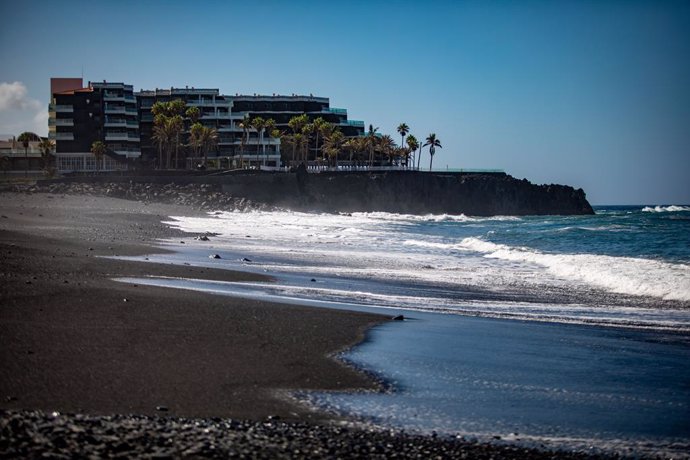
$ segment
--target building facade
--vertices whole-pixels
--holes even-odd
[[[335,125],[347,136],[359,136],[364,134],[364,121],[348,120],[347,110],[330,107],[328,98],[311,96],[269,96],[221,95],[218,89],[194,88],[176,88],[134,91],[131,84],[107,82],[90,82],[85,88],[81,78],[51,78],[51,101],[49,111],[49,137],[56,142],[56,167],[60,172],[122,169],[134,164],[152,168],[158,167],[159,152],[154,139],[154,118],[151,110],[155,103],[182,100],[188,107],[198,107],[200,114],[199,123],[216,130],[218,141],[215,149],[206,155],[215,167],[281,166],[280,139],[271,137],[265,130],[258,132],[253,128],[242,127],[244,117],[273,119],[279,130],[289,134],[288,122],[294,116],[306,114],[311,121],[319,117]],[[98,165],[90,147],[96,141],[104,142],[108,152]],[[204,159],[194,157],[188,152],[182,152],[185,168],[198,167]],[[185,118],[185,128],[180,141],[183,146],[189,143],[190,120]]]
[[[279,95],[266,96],[262,95],[238,95],[232,96],[233,108],[233,113],[242,117],[247,114],[252,118],[259,116],[265,119],[271,119],[275,120],[277,128],[284,132],[289,132],[288,122],[293,117],[303,114],[307,114],[311,122],[320,117],[336,126],[348,137],[360,136],[364,134],[364,122],[357,120],[348,120],[347,110],[340,108],[331,108],[329,98],[312,96],[296,95],[287,96]]]
[[[153,164],[158,154],[153,138],[154,119],[151,109],[155,103],[182,100],[187,108],[198,107],[200,115],[199,122],[206,127],[216,129],[218,144],[214,151],[208,152],[207,157],[216,163],[229,167],[238,167],[240,158],[245,164],[276,167],[280,165],[280,140],[258,133],[253,129],[246,133],[247,138],[243,144],[242,137],[245,133],[240,124],[242,116],[232,112],[233,102],[231,98],[220,94],[218,89],[191,88],[190,87],[165,89],[143,90],[135,94],[138,104],[140,125],[142,158]],[[186,157],[186,168],[192,168],[201,163],[204,158]],[[188,144],[191,121],[186,118],[182,144]]]
[[[137,159],[141,156],[138,114],[132,86],[121,83],[91,83],[85,88],[81,79],[71,78],[51,78],[51,102],[49,106],[49,138],[55,142],[56,167],[60,172],[127,169],[128,160]],[[91,145],[97,141],[103,141],[108,152],[98,161],[91,151]]]

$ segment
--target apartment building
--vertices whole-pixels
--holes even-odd
[[[138,159],[141,155],[140,144],[138,114],[132,86],[121,83],[111,83],[107,82],[91,83],[85,87],[81,78],[51,78],[51,102],[49,106],[49,138],[55,141],[56,168],[61,172],[127,169],[128,160]],[[105,143],[107,152],[98,163],[91,151],[91,146],[97,140]]]
[[[270,96],[264,95],[241,95],[237,94],[231,98],[233,103],[232,108],[233,114],[241,116],[248,114],[251,118],[259,116],[265,119],[271,118],[275,120],[277,128],[285,132],[289,132],[288,122],[293,117],[306,113],[311,121],[319,117],[337,126],[347,137],[360,136],[364,134],[364,122],[359,120],[348,120],[347,110],[342,108],[331,108],[329,98],[310,95],[275,95]]]
[[[312,121],[319,117],[338,126],[346,136],[359,136],[364,134],[364,121],[348,120],[346,109],[331,108],[329,98],[297,95],[285,96],[238,95],[233,96],[221,95],[218,89],[188,87],[134,91],[131,84],[107,82],[91,82],[85,87],[81,78],[51,78],[51,99],[49,118],[49,137],[56,142],[56,165],[60,172],[124,169],[135,163],[145,167],[158,167],[158,152],[154,140],[154,119],[151,109],[156,102],[165,102],[180,99],[189,107],[199,107],[200,123],[217,131],[218,135],[217,149],[207,154],[208,158],[225,167],[260,166],[281,166],[280,139],[271,137],[269,133],[241,126],[241,121],[247,116],[275,120],[277,128],[284,132],[290,132],[288,121],[296,115],[307,114]],[[104,141],[108,152],[98,165],[90,152],[94,141]],[[201,160],[183,152],[184,167],[195,168]],[[181,144],[188,144],[191,121],[185,118],[185,129],[180,140]]]
[[[219,89],[193,88],[179,88],[144,90],[135,93],[138,103],[141,137],[142,158],[150,161],[156,158],[157,154],[153,139],[154,118],[151,109],[156,102],[167,102],[179,99],[186,103],[186,107],[198,107],[200,114],[199,122],[204,126],[215,129],[218,134],[218,145],[215,151],[207,153],[210,159],[223,159],[223,165],[238,167],[240,157],[246,165],[280,166],[280,140],[251,129],[246,133],[247,137],[243,144],[242,139],[244,131],[240,125],[242,114],[233,114],[232,110],[233,102],[231,98],[220,94]],[[201,158],[187,157],[186,167],[191,168],[200,162]],[[189,139],[190,120],[187,119],[182,142],[187,143]]]

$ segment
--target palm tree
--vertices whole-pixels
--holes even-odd
[[[409,151],[410,152],[408,153],[413,155],[412,160],[412,166],[414,169],[414,155],[419,145],[418,141],[414,135],[409,135],[406,140],[407,146]]]
[[[389,161],[389,165],[393,166],[392,165],[396,146],[393,138],[389,135],[384,135],[379,138],[378,145],[379,148],[383,157],[388,157]]]
[[[42,139],[39,145],[39,149],[41,152],[42,159],[44,164],[44,168],[47,172],[49,170],[52,162],[52,157],[51,153],[55,147],[54,142],[49,139]]]
[[[94,156],[96,160],[96,171],[99,171],[101,161],[107,150],[106,145],[101,141],[96,141],[92,143],[91,152]]]
[[[401,144],[399,145],[404,146],[405,144],[405,137],[409,132],[410,131],[409,127],[406,123],[402,122],[397,128],[397,132],[401,135]]]
[[[167,144],[167,137],[164,124],[154,123],[152,139],[155,145],[157,146],[159,155],[158,158],[158,169],[163,169],[163,152]]]
[[[168,128],[171,140],[174,140],[174,146],[175,160],[173,169],[177,169],[179,165],[178,156],[179,149],[180,145],[180,136],[184,131],[184,120],[180,114],[176,114],[169,118],[168,123]],[[171,158],[169,158],[168,163],[170,163]]]
[[[293,144],[292,159],[293,163],[296,160],[295,155],[296,148],[301,144],[302,140],[302,131],[304,127],[308,122],[308,116],[305,114],[300,114],[302,115],[292,117],[289,121],[288,124],[293,133]],[[297,134],[300,134],[299,138],[298,139]]]
[[[251,121],[251,125],[257,132],[257,148],[256,154],[259,155],[259,146],[262,140],[263,134],[265,127],[266,121],[261,117],[256,117]],[[263,150],[263,154],[265,154],[265,147]],[[264,158],[264,166],[265,164],[265,156]]]
[[[343,148],[345,138],[342,132],[338,129],[334,127],[324,138],[324,150],[326,155],[329,159],[329,165],[334,161],[334,165],[337,169],[338,163],[338,156]]]
[[[300,151],[300,156],[303,149],[304,142],[305,136],[300,132],[299,132],[292,135],[293,143],[293,163],[295,160],[294,156],[294,152],[296,149],[299,153]]]
[[[276,139],[280,137],[280,131],[276,130],[276,123],[274,119],[270,118],[269,118],[265,120],[264,132],[268,133],[269,139]]]
[[[31,142],[36,141],[40,141],[40,137],[36,134],[32,132],[23,132],[18,136],[17,141],[22,143],[25,151],[25,176],[29,175],[28,174],[28,169],[29,165],[28,160],[28,150]]]
[[[248,138],[249,129],[251,125],[251,120],[249,115],[245,114],[242,120],[239,125],[243,132],[241,139],[240,163],[240,167],[243,168],[244,165],[243,160],[244,151]]]
[[[372,124],[370,124],[366,139],[367,139],[367,144],[369,148],[369,166],[373,168],[374,153],[376,133],[379,129],[378,127],[374,128]]]
[[[202,134],[204,127],[201,123],[197,122],[190,127],[189,146],[191,147],[193,156],[197,159],[200,155],[202,142]]]
[[[303,161],[309,161],[308,153],[310,140],[311,139],[311,135],[314,131],[314,126],[312,123],[308,123],[302,128],[303,140]]]
[[[195,106],[190,106],[192,107],[187,108],[185,114],[190,120],[191,125],[193,125],[197,123],[201,116],[200,110],[199,108]]]
[[[313,131],[316,136],[315,139],[315,158],[318,157],[319,151],[319,137],[323,132],[323,130],[327,123],[322,117],[317,117],[312,123]]]
[[[204,167],[207,162],[207,155],[210,150],[215,150],[217,146],[218,142],[218,134],[216,128],[202,127],[200,142],[204,155]]]
[[[435,153],[435,147],[442,148],[440,140],[436,138],[436,133],[431,133],[426,139],[424,146],[429,146],[430,160],[430,172],[432,169],[433,157]]]

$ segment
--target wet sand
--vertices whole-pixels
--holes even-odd
[[[171,215],[192,215],[201,211],[173,205],[144,203],[105,197],[14,193],[0,192],[0,272],[0,367],[0,409],[21,409],[102,414],[128,413],[204,417],[217,416],[258,420],[274,414],[284,419],[314,420],[323,417],[280,396],[288,389],[374,389],[373,381],[332,359],[332,354],[361,341],[367,328],[386,319],[376,315],[292,306],[115,282],[112,277],[153,275],[202,278],[227,281],[242,280],[271,281],[260,275],[220,270],[107,259],[99,256],[144,254],[163,251],[153,246],[157,239],[184,236],[159,222]]]

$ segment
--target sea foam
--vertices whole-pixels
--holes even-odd
[[[677,205],[663,206],[657,206],[659,205],[653,207],[647,206],[642,209],[642,212],[652,212],[656,213],[667,212],[690,212],[690,206],[681,206]]]
[[[536,264],[544,267],[554,275],[568,279],[584,282],[616,293],[655,297],[668,300],[690,301],[690,266],[647,259],[587,254],[550,254],[523,247],[512,247],[485,241],[470,236],[454,247],[482,253],[487,257],[511,261]]]

